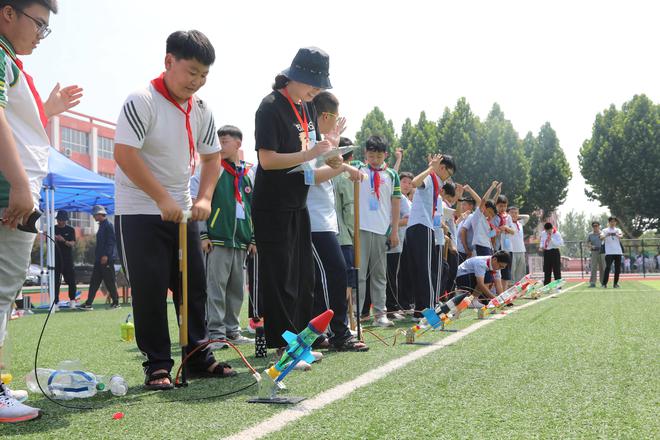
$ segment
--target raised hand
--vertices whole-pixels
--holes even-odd
[[[78,105],[83,95],[83,89],[76,85],[73,85],[61,88],[59,83],[57,83],[51,92],[47,100],[44,104],[44,110],[48,118],[57,115]]]
[[[346,127],[346,118],[342,117],[339,117],[335,126],[332,131],[325,135],[325,139],[331,142],[334,148],[337,148],[339,145],[341,134],[345,131]]]
[[[401,148],[396,148],[395,153],[394,153],[396,161],[400,161],[402,159],[403,155],[403,149]]]

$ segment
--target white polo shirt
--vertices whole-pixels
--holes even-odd
[[[8,40],[0,36],[3,44],[10,53],[0,47],[0,105],[3,109],[14,139],[19,157],[28,177],[29,184],[35,206],[39,206],[40,194],[43,180],[48,172],[48,161],[50,142],[40,118],[38,107],[25,78],[13,60],[15,52]],[[0,199],[8,201],[9,184],[0,173]]]
[[[551,233],[549,240],[547,232],[543,230],[540,235],[539,248],[543,250],[557,249],[561,247],[564,243],[562,238],[560,234],[556,231]]]
[[[311,232],[333,232],[338,235],[338,226],[337,217],[335,209],[335,203],[334,190],[332,180],[329,180],[310,186],[307,197],[307,207],[309,212],[311,227]]]
[[[139,154],[154,176],[182,209],[190,209],[192,205],[189,184],[192,171],[190,164],[188,136],[185,126],[185,115],[162,95],[150,84],[147,88],[130,94],[123,106],[118,119],[115,138],[115,143],[128,145],[139,150]],[[161,213],[154,200],[135,185],[118,166],[115,178],[115,192],[116,214],[131,215],[138,214],[157,215]],[[214,120],[208,104],[195,96],[192,102],[193,108],[190,114],[190,120],[196,151],[200,154],[212,154],[220,151]],[[197,160],[197,167],[201,166]]]
[[[496,250],[502,250],[508,252],[513,252],[512,240],[513,234],[509,234],[505,232],[502,232],[497,235],[495,247]],[[515,231],[515,227],[512,220],[511,216],[505,213],[504,214],[504,221],[502,221],[502,218],[498,215],[495,216],[492,221],[493,225],[497,227],[501,227],[503,225],[507,226]]]
[[[517,253],[525,253],[526,251],[524,240],[524,234],[523,227],[527,222],[529,218],[519,218],[519,220],[515,222],[512,221],[513,225],[514,233],[511,237],[512,252]]]
[[[477,206],[477,208],[471,217],[471,225],[474,233],[472,243],[473,247],[476,247],[477,245],[489,248],[492,248],[492,244],[490,238],[491,232],[491,228],[488,220],[485,216],[483,212]]]
[[[501,275],[500,270],[493,271],[491,265],[491,256],[475,256],[464,261],[458,268],[457,273],[457,277],[470,274],[483,278],[488,271],[494,272],[493,277],[495,279],[501,279]]]
[[[372,193],[371,181],[372,173],[367,164],[358,164],[358,170],[367,177],[361,181],[360,188],[360,198],[359,202],[360,210],[360,229],[382,235],[386,234],[391,224],[391,212],[392,206],[391,199],[401,197],[399,176],[397,172],[390,168],[378,171],[380,176],[380,198],[378,201],[378,206],[376,210],[370,210],[370,200]]]
[[[472,212],[461,222],[458,223],[457,228],[457,243],[458,251],[462,253],[467,253],[466,249],[464,248],[462,240],[460,238],[461,230],[465,229],[467,234],[466,239],[467,243],[470,248],[470,250],[474,250],[473,241],[474,233],[472,227],[472,218],[475,212]]]
[[[409,221],[409,226],[413,226],[419,224],[423,225],[430,229],[434,229],[433,220],[433,208],[434,202],[433,198],[434,192],[432,177],[429,175],[423,180],[423,184],[416,189],[412,203]],[[438,177],[439,189],[443,186],[442,181]]]
[[[608,255],[621,255],[623,254],[620,240],[619,236],[622,235],[622,230],[618,228],[608,227],[602,231],[601,235],[604,236],[605,254]],[[615,235],[607,235],[609,234],[617,234]]]

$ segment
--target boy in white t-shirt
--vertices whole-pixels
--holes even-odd
[[[623,236],[622,230],[618,228],[618,218],[611,216],[608,220],[608,227],[601,231],[601,240],[604,240],[605,252],[605,268],[601,282],[601,287],[606,288],[609,280],[609,276],[612,264],[614,262],[614,288],[618,288],[620,287],[618,283],[621,269],[621,260],[623,252],[620,240]]]
[[[0,365],[8,361],[8,353],[3,348],[13,303],[25,280],[35,233],[23,230],[39,203],[42,180],[46,176],[50,144],[45,128],[49,118],[78,105],[83,90],[73,85],[61,89],[58,83],[46,102],[42,102],[32,78],[24,71],[22,62],[17,56],[30,55],[40,41],[51,33],[48,25],[51,13],[57,13],[57,2],[53,0],[0,1]],[[41,410],[19,403],[27,398],[27,391],[13,391],[0,381],[0,423],[16,423],[36,419],[41,415]]]
[[[466,290],[475,297],[473,307],[480,307],[486,304],[491,299],[503,292],[503,287],[501,283],[501,270],[507,267],[510,263],[510,258],[509,254],[503,251],[497,251],[493,256],[476,256],[468,259],[459,266],[457,272],[456,284],[458,289]],[[488,285],[494,282],[496,294],[493,294]]]
[[[560,248],[564,243],[560,233],[557,230],[551,223],[548,222],[544,224],[544,229],[540,236],[539,246],[542,251],[543,255],[544,285],[551,283],[551,277],[554,273],[555,280],[561,279],[561,261]]]
[[[512,280],[520,280],[527,274],[526,259],[526,250],[524,242],[524,235],[523,226],[529,221],[529,215],[521,215],[517,207],[512,206],[507,209],[508,213],[514,226],[514,233],[511,237],[512,254],[511,265]]]
[[[370,274],[370,293],[374,311],[374,325],[387,327],[394,324],[386,317],[386,252],[388,248],[396,247],[399,243],[398,226],[400,215],[400,180],[397,172],[387,167],[385,163],[388,145],[384,137],[375,134],[367,140],[365,148],[366,164],[359,164],[360,172],[365,176],[360,185],[360,234],[361,264],[359,272],[359,292],[366,292],[366,284],[367,274]],[[363,309],[365,298],[364,293],[359,299],[358,311]]]
[[[514,226],[511,217],[507,214],[508,198],[504,195],[499,195],[496,200],[496,214],[492,221],[493,225],[497,228],[497,233],[495,241],[495,250],[502,250],[509,253],[512,258],[512,237],[514,233]],[[514,282],[516,282],[520,279],[512,279],[512,265],[509,265],[501,271],[503,284],[505,289],[509,287]]]
[[[468,192],[473,198],[477,207],[471,218],[471,226],[473,230],[473,239],[472,244],[478,257],[493,254],[493,242],[497,233],[497,227],[492,223],[496,213],[496,206],[489,198],[492,192],[497,189],[495,200],[498,197],[501,189],[501,184],[496,181],[494,181],[486,192],[482,198],[468,185],[464,185],[464,190]]]
[[[199,231],[196,222],[208,219],[211,208],[211,200],[220,169],[220,148],[212,114],[207,104],[194,94],[205,84],[209,69],[215,59],[215,52],[209,40],[200,31],[178,31],[168,36],[165,60],[165,72],[151,82],[148,88],[132,93],[125,102],[118,120],[115,142],[115,156],[118,166],[116,177],[116,227],[119,253],[132,289],[133,307],[137,346],[146,357],[144,364],[146,390],[172,389],[173,385],[170,373],[173,363],[167,316],[167,290],[173,291],[177,309],[180,292],[178,268],[178,225],[183,219],[183,210],[192,210],[192,218],[188,228],[188,315],[189,352],[208,341],[206,319],[206,283]],[[217,361],[207,347],[192,354],[187,364],[191,375],[225,377],[236,374],[228,364]],[[201,166],[199,191],[193,204],[188,183],[196,166]]]
[[[442,198],[445,194],[443,189],[446,181],[452,176],[456,168],[453,158],[448,155],[436,155],[429,158],[429,167],[414,178],[411,185],[417,189],[413,199],[406,237],[401,256],[399,285],[409,292],[415,307],[415,317],[421,317],[421,311],[435,305],[439,270],[439,252],[436,246],[436,234],[441,230],[443,210]],[[454,192],[454,188],[451,184],[451,197]]]
[[[360,179],[360,172],[355,168],[342,162],[341,158],[333,158],[340,163],[336,168],[325,166],[315,169],[315,184],[310,186],[307,198],[307,208],[309,212],[312,238],[312,250],[315,265],[314,316],[332,308],[334,314],[329,327],[329,338],[319,337],[314,347],[330,348],[340,351],[352,351],[363,352],[369,350],[366,345],[353,337],[347,325],[348,318],[347,277],[346,263],[337,237],[339,232],[337,215],[335,207],[335,197],[332,179],[345,171],[355,180]],[[338,117],[339,103],[334,94],[323,90],[312,99],[318,115],[318,130],[324,136],[338,136],[346,121]]]

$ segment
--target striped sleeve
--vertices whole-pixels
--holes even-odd
[[[199,154],[212,154],[217,153],[220,149],[215,122],[212,111],[210,109],[207,102],[198,101],[198,104],[202,110],[202,114],[201,123],[199,127],[196,146]]]
[[[392,198],[401,198],[400,178],[399,177],[398,173],[394,170],[390,168],[388,168],[392,181],[392,187],[393,191],[392,194]]]
[[[5,52],[0,49],[0,108],[6,108],[8,101],[8,88],[11,83],[10,79],[8,77],[11,71],[11,64]]]
[[[117,123],[115,139],[115,144],[122,144],[138,148],[142,148],[147,134],[149,130],[153,112],[151,98],[146,90],[130,94],[123,105]]]

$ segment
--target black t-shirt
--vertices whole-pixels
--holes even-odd
[[[63,237],[67,241],[76,241],[75,233],[75,229],[68,225],[60,228],[59,226],[55,225],[54,229],[56,237],[58,235]],[[60,258],[60,253],[62,258],[66,261],[72,261],[73,253],[72,255],[73,248],[66,245],[64,242],[56,241],[56,244],[60,252],[56,252],[56,258]]]
[[[263,149],[270,150],[280,153],[294,153],[302,150],[302,138],[304,138],[304,130],[286,97],[277,91],[273,91],[263,99],[256,113],[255,120],[255,132],[256,150]],[[256,172],[254,193],[252,203],[253,210],[279,210],[286,211],[299,210],[306,207],[307,192],[309,187],[304,182],[303,172],[288,174],[289,169],[277,170],[265,170],[259,165]],[[311,142],[320,140],[320,134],[316,132],[317,120],[317,113],[313,103],[303,103],[308,121],[308,131]],[[295,105],[302,119],[304,117],[300,105]]]

